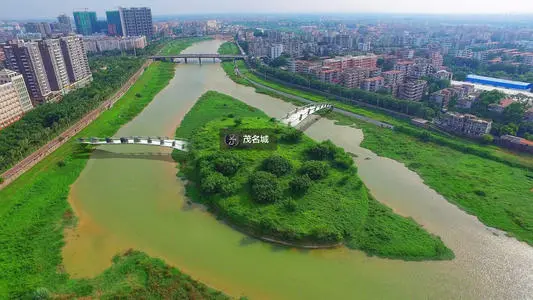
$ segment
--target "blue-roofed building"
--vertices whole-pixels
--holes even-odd
[[[514,81],[496,78],[481,76],[471,74],[466,77],[466,81],[469,82],[479,84],[511,89],[528,91],[533,88],[533,84],[524,82]]]

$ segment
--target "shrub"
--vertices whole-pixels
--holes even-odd
[[[293,128],[289,128],[282,134],[281,139],[283,141],[290,143],[296,143],[301,141],[303,133],[300,131]]]
[[[492,135],[488,134],[484,134],[482,137],[482,142],[485,144],[489,144],[493,143],[494,139],[494,137]]]
[[[294,178],[290,183],[290,188],[293,193],[298,194],[304,194],[308,190],[312,183],[311,179],[310,178],[306,173],[305,175],[299,176]]]
[[[428,142],[430,141],[432,136],[431,136],[430,132],[426,131],[424,131],[420,134],[419,139],[424,142]]]
[[[2,177],[0,177],[0,184],[3,184],[5,179]]]
[[[66,164],[64,160],[61,160],[57,162],[57,166],[60,167],[64,167]]]
[[[281,188],[278,182],[276,177],[272,174],[267,172],[259,171],[252,174],[250,178],[251,189],[252,195],[255,200],[260,203],[272,203],[277,201],[281,198],[283,193]]]
[[[221,191],[221,186],[225,184],[227,179],[227,178],[222,175],[221,173],[215,172],[204,172],[206,176],[201,179],[201,183],[200,187],[202,191],[203,192],[209,194],[213,194],[217,193]]]
[[[328,171],[328,166],[326,163],[318,161],[307,161],[302,165],[301,169],[301,173],[304,174],[308,175],[310,179],[315,180],[321,179],[327,177],[329,170]]]
[[[235,174],[242,165],[242,161],[239,157],[232,153],[225,152],[223,153],[218,153],[212,158],[215,170],[221,173],[226,176],[231,176]]]
[[[234,122],[235,127],[236,127],[240,126],[243,122],[241,118],[236,118],[235,117]]]
[[[263,170],[271,173],[279,177],[288,173],[292,170],[292,166],[290,161],[286,158],[276,154],[273,155],[265,159],[262,164],[262,168]]]
[[[285,209],[289,212],[295,212],[298,208],[298,204],[294,199],[290,198],[288,198],[284,203],[284,205]]]
[[[135,95],[137,98],[141,98],[142,96],[140,93],[136,93]]]
[[[354,163],[352,157],[339,148],[336,152],[334,156],[334,166],[343,169],[348,169],[352,167],[354,167]]]
[[[337,148],[330,140],[317,144],[313,146],[307,150],[307,153],[311,159],[316,160],[332,160],[334,157],[337,150]]]

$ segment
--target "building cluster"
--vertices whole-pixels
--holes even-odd
[[[48,39],[36,41],[26,41],[16,40],[0,45],[5,58],[4,64],[6,68],[0,71],[0,83],[2,87],[0,95],[0,124],[4,127],[21,117],[23,113],[31,110],[34,106],[58,99],[63,95],[76,88],[84,86],[92,81],[92,77],[83,40],[79,36],[71,35],[55,39]]]
[[[483,120],[479,118],[474,115],[468,114],[464,114],[453,112],[446,112],[439,117],[435,122],[436,125],[445,130],[453,132],[457,134],[463,135],[471,137],[479,137],[489,133],[492,125],[492,121]]]
[[[130,37],[126,37],[96,36],[84,36],[83,39],[87,52],[96,52],[111,51],[115,50],[124,51],[138,49],[144,49],[148,44],[145,36]]]
[[[119,9],[114,11],[106,11],[106,20],[98,20],[95,11],[76,11],[73,13],[76,30],[79,34],[86,36],[97,34],[107,34],[113,36],[122,36],[126,37],[135,36],[144,36],[149,40],[151,40],[153,36],[153,25],[151,9],[147,7],[137,7],[127,8],[119,7]]]

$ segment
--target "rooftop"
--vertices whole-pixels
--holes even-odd
[[[522,86],[526,87],[532,83],[530,83],[522,82],[509,80],[496,78],[490,77],[482,76],[471,74],[467,76],[467,79],[484,80],[489,81],[502,83],[506,84],[510,84]]]

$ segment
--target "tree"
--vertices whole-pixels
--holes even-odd
[[[269,203],[273,203],[281,199],[283,192],[280,186],[276,177],[272,174],[267,172],[261,171],[257,171],[251,175],[249,181],[251,186],[251,190],[252,196],[257,202],[265,204]]]
[[[238,156],[233,153],[224,152],[222,153],[217,153],[213,160],[215,170],[221,173],[226,176],[231,176],[235,174],[242,165],[242,160]]]
[[[503,119],[505,123],[511,123],[520,124],[522,121],[524,116],[525,110],[525,109],[522,104],[518,102],[514,102],[505,108],[502,115],[503,115]]]
[[[307,152],[310,158],[314,160],[331,160],[334,158],[337,148],[330,140],[317,144],[308,149]]]
[[[489,144],[493,143],[494,139],[494,137],[492,135],[488,134],[484,134],[482,137],[482,142],[485,144]]]
[[[301,141],[303,133],[300,131],[291,127],[291,128],[286,129],[286,131],[282,134],[281,139],[283,141],[290,143],[296,143]]]
[[[276,154],[273,155],[265,159],[262,164],[262,168],[263,170],[271,173],[279,177],[288,173],[292,170],[292,166],[290,161],[286,158]]]
[[[321,179],[327,177],[328,173],[329,173],[328,166],[326,163],[320,161],[316,161],[312,160],[304,163],[303,164],[300,170],[301,173],[305,175],[309,176],[310,179],[315,180]]]
[[[305,175],[295,177],[290,183],[290,188],[293,193],[299,195],[305,194],[310,187],[312,183],[312,182],[309,176],[305,174]]]

